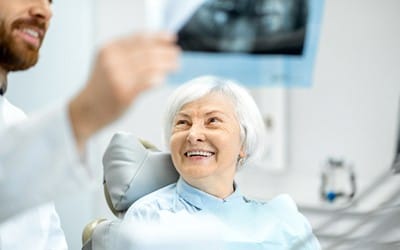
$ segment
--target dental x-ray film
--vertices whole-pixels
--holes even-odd
[[[180,70],[169,78],[168,83],[181,83],[200,75],[216,75],[237,80],[243,84],[253,86],[311,86],[313,75],[314,62],[317,51],[319,39],[319,30],[321,23],[324,0],[146,0],[148,6],[146,15],[151,30],[165,30],[175,33],[178,39],[178,43],[184,51]]]
[[[178,31],[178,43],[184,50],[193,51],[220,52],[236,52],[262,54],[280,54],[301,55],[303,51],[307,18],[307,4],[306,0],[208,0],[199,6],[190,18],[183,25]]]

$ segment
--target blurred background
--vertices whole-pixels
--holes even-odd
[[[293,197],[315,228],[321,223],[320,214],[340,206],[340,202],[328,202],[321,198],[322,173],[330,160],[344,166],[349,166],[356,180],[357,192],[355,197],[370,186],[376,178],[389,170],[396,150],[400,96],[400,18],[398,14],[400,0],[325,0],[318,38],[311,79],[309,84],[298,86],[266,83],[249,86],[268,125],[270,139],[267,143],[271,149],[265,157],[265,164],[244,170],[239,174],[237,180],[246,194],[251,197],[266,200],[280,193],[288,193]],[[99,0],[69,0],[65,1],[55,1],[53,5],[54,17],[37,66],[26,72],[12,74],[9,80],[8,99],[29,114],[59,103],[65,102],[83,86],[97,48],[110,39],[137,31],[152,29],[155,17],[149,14],[148,8],[159,8],[152,0],[117,0],[113,1]],[[88,156],[99,183],[97,189],[55,201],[70,249],[80,249],[82,228],[91,220],[101,217],[113,218],[106,204],[102,191],[102,155],[112,135],[121,130],[132,132],[162,148],[161,129],[163,109],[166,98],[177,85],[174,81],[142,95],[125,116],[110,127],[102,131],[90,142]],[[361,212],[369,211],[399,189],[398,176],[394,176],[355,206],[354,211]],[[350,181],[344,177],[343,184]]]

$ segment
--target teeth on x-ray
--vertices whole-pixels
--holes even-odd
[[[178,32],[178,43],[184,50],[195,51],[220,52],[237,52],[263,54],[285,54],[302,55],[306,29],[307,17],[307,0],[208,0],[201,6],[197,10],[184,26]]]

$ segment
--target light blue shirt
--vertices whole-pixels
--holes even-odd
[[[221,244],[215,249],[244,250],[269,249],[308,249],[320,249],[319,242],[313,234],[310,224],[303,215],[299,213],[293,200],[287,195],[281,195],[267,202],[260,202],[248,199],[243,196],[236,185],[233,194],[223,200],[191,186],[180,177],[177,183],[169,185],[142,198],[133,204],[126,213],[123,221],[124,225],[138,225],[137,230],[130,230],[124,229],[131,241],[143,241],[140,243],[136,242],[136,248],[129,249],[180,249],[175,246],[170,248],[161,241],[174,238],[178,241],[185,241],[196,235],[214,235],[214,241],[217,234]],[[144,238],[153,242],[160,241],[159,248],[144,248],[152,244],[143,242]],[[153,225],[157,225],[148,230],[143,225]],[[152,235],[144,236],[146,232]],[[199,238],[195,236],[192,241]],[[163,227],[168,229],[162,231]],[[182,224],[187,224],[185,228]],[[164,237],[166,233],[169,237]],[[197,218],[197,220],[190,219]]]

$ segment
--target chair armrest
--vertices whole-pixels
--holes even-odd
[[[107,219],[101,218],[102,219],[97,219],[87,224],[83,230],[82,235],[82,249],[85,250],[91,250],[91,242],[93,233],[96,227],[100,224],[106,221],[107,221]]]

